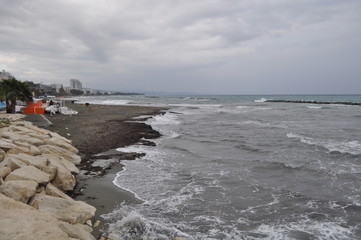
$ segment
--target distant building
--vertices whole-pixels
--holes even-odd
[[[70,82],[70,87],[71,89],[82,90],[82,84],[79,80],[75,79],[71,79]]]
[[[4,80],[8,80],[8,79],[13,77],[10,73],[5,71],[6,70],[2,70],[0,73],[0,82],[2,82]]]
[[[68,93],[70,93],[70,91],[72,88],[68,86],[64,87],[64,90]]]
[[[59,93],[61,88],[63,88],[63,85],[61,84],[55,83],[57,84],[52,84],[52,87],[56,89],[54,90],[58,93]]]
[[[90,88],[83,88],[84,94],[94,94],[92,95],[97,94],[98,90]]]

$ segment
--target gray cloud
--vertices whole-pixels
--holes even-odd
[[[67,84],[70,78],[77,78],[88,83],[89,87],[124,90],[187,91],[218,93],[309,93],[313,92],[324,93],[339,92],[350,93],[361,87],[360,81],[361,71],[359,66],[361,49],[361,2],[357,0],[305,0],[301,1],[283,0],[199,0],[195,1],[143,0],[136,1],[126,0],[120,1],[112,0],[56,1],[36,0],[32,1],[18,0],[2,0],[0,11],[0,68],[12,72],[17,78],[51,83],[56,82]],[[312,86],[302,83],[313,82]]]

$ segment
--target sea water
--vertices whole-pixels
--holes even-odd
[[[335,101],[361,102],[361,96],[314,96],[161,96],[157,97],[141,96],[94,97],[81,99],[82,101],[94,103],[144,105],[169,107],[166,114],[152,117],[145,122],[162,134],[161,138],[154,140],[156,147],[137,145],[117,149],[124,152],[144,152],[145,156],[135,161],[125,161],[126,169],[118,174],[113,183],[134,193],[137,198],[144,201],[140,204],[122,204],[112,212],[103,216],[109,224],[109,233],[119,239],[172,239],[178,236],[190,239],[361,239],[361,106],[282,103],[267,103],[265,99]]]

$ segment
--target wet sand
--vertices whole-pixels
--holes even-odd
[[[73,198],[87,202],[97,208],[97,211],[93,221],[102,220],[101,215],[110,212],[123,202],[130,203],[134,203],[141,202],[132,193],[115,186],[112,182],[118,172],[122,171],[122,167],[121,160],[133,160],[140,156],[136,153],[122,153],[115,150],[117,148],[127,146],[134,144],[143,144],[152,145],[152,141],[145,141],[141,138],[152,139],[160,137],[160,134],[149,126],[143,123],[132,121],[132,117],[147,116],[152,116],[164,112],[164,108],[133,106],[117,106],[91,105],[71,104],[69,101],[66,105],[72,109],[78,111],[78,114],[72,116],[57,114],[52,116],[44,115],[52,124],[51,126],[41,115],[27,115],[26,120],[31,121],[36,125],[40,126],[57,133],[72,140],[74,146],[79,149],[79,153],[82,158],[82,162],[79,168],[81,172],[77,177],[77,185],[74,191],[69,193]],[[99,160],[103,162],[112,162],[109,166],[93,167],[92,163]],[[102,231],[106,226],[100,225],[100,228],[94,228],[93,236],[99,237]]]

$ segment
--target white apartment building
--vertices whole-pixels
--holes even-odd
[[[81,84],[80,80],[76,79],[71,79],[70,82],[70,88],[73,89],[82,90],[82,82]]]
[[[1,70],[3,71],[0,71],[0,82],[4,80],[8,80],[9,78],[14,77],[10,74],[12,73],[6,72],[5,70]]]
[[[58,83],[54,84],[52,84],[52,87],[55,88],[56,92],[59,93],[61,88],[63,88],[63,85]]]

